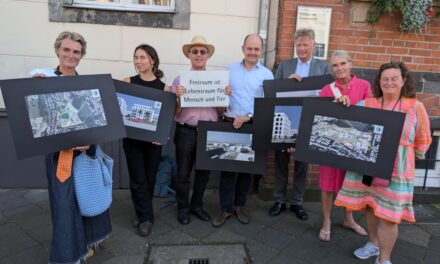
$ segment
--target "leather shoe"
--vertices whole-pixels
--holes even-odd
[[[185,225],[189,224],[190,222],[190,216],[189,211],[185,210],[179,210],[177,219],[180,224]]]
[[[152,231],[153,222],[146,221],[141,223],[140,223],[138,228],[140,236],[146,237],[150,235]]]
[[[230,218],[232,214],[230,213],[225,212],[221,211],[214,219],[212,223],[212,226],[215,227],[219,227],[223,225],[226,221],[226,220]]]
[[[203,221],[207,222],[211,220],[211,218],[209,214],[201,208],[197,208],[199,209],[191,210],[190,209],[190,213],[196,216],[196,217],[202,221]]]
[[[276,216],[280,215],[281,212],[286,210],[286,205],[284,203],[276,202],[275,203],[270,209],[269,212],[270,217],[271,216]]]
[[[306,212],[302,206],[303,205],[291,205],[290,208],[290,210],[296,214],[297,218],[301,219],[302,220],[308,220],[309,217],[308,216]]]
[[[239,222],[243,224],[248,224],[250,221],[249,217],[247,213],[244,208],[240,207],[236,207],[234,210],[235,215],[236,215]]]

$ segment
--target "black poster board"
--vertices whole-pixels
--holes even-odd
[[[298,136],[301,114],[303,106],[302,105],[304,98],[255,98],[254,113],[254,122],[255,130],[252,147],[256,150],[285,150],[291,147],[295,147]],[[332,101],[334,97],[317,97],[316,100]]]
[[[334,167],[357,172],[365,175],[387,179],[391,178],[393,168],[405,118],[404,113],[383,110],[357,106],[346,107],[341,104],[313,99],[304,100],[298,139],[296,146],[295,159],[301,161]]]
[[[258,174],[263,175],[266,171],[266,152],[260,151],[255,151],[251,148],[253,133],[253,124],[243,124],[240,129],[235,129],[230,122],[216,122],[198,121],[198,128],[196,164],[196,169],[236,172]]]
[[[298,81],[295,79],[283,79],[265,80],[263,83],[264,94],[266,98],[285,97],[306,97],[319,96],[319,91],[326,85],[334,81],[334,77],[330,74],[325,75],[313,76],[302,78],[302,80]]]
[[[45,154],[74,147],[100,143],[125,137],[125,130],[120,113],[112,77],[108,74],[101,75],[86,75],[66,77],[34,78],[1,80],[0,85],[3,95],[13,138],[18,159]]]
[[[176,96],[172,93],[153,88],[116,80],[114,80],[120,109],[127,133],[127,137],[139,140],[151,142],[157,142],[163,145],[167,143],[170,136],[170,132],[173,124],[176,101]]]

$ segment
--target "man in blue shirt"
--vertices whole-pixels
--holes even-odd
[[[264,66],[260,64],[259,60],[263,52],[263,40],[259,35],[251,34],[245,38],[242,50],[244,57],[242,61],[229,65],[229,81],[233,91],[230,97],[230,103],[222,119],[226,122],[231,122],[235,129],[239,129],[245,123],[251,123],[254,110],[254,98],[264,96],[263,89],[263,80],[270,80],[274,78],[272,72]],[[230,172],[222,172],[220,180],[219,193],[221,211],[215,218],[212,223],[213,227],[218,227],[224,224],[227,219],[230,218],[233,212],[235,213],[239,222],[243,224],[249,223],[249,217],[244,209],[245,204],[251,181],[251,174]]]

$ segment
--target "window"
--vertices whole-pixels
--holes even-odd
[[[95,0],[49,0],[49,21],[53,22],[72,23],[82,23],[145,27],[181,29],[189,29],[190,23],[190,0]]]
[[[440,187],[440,161],[431,161],[427,163],[426,161],[416,159],[416,173],[415,186],[423,186],[425,183],[425,174],[426,176],[426,187]],[[432,137],[433,141],[427,153],[426,154],[426,158],[440,160],[440,131],[434,131]],[[428,166],[426,171],[426,165]]]
[[[72,6],[77,7],[89,8],[94,9],[114,10],[131,11],[142,11],[165,12],[175,12],[175,0],[74,0]]]

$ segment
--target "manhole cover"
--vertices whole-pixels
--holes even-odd
[[[209,245],[154,245],[150,246],[149,252],[146,263],[151,264],[226,264],[224,263],[233,264],[251,264],[251,262],[244,244],[211,244]]]

